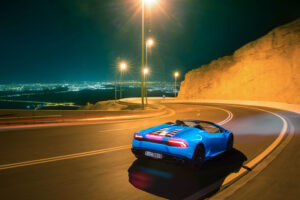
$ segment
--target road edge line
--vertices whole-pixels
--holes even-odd
[[[2,170],[20,167],[40,164],[70,159],[83,157],[101,154],[115,151],[120,150],[127,149],[131,147],[131,143],[130,145],[126,145],[115,147],[90,151],[78,153],[69,154],[65,155],[51,157],[26,161],[13,163],[0,165],[0,171]],[[225,109],[212,106],[204,106],[206,107],[210,107],[221,110],[225,111],[228,115],[224,120],[220,122],[224,124],[230,121],[233,117],[233,113],[228,110]],[[176,114],[174,110],[170,109],[171,113],[167,114],[167,116]]]
[[[282,120],[283,124],[283,126],[279,135],[266,149],[253,159],[246,164],[245,166],[251,169],[251,170],[254,169],[276,150],[281,144],[285,144],[283,148],[281,150],[287,145],[291,138],[289,139],[287,143],[284,143],[283,139],[286,134],[288,126],[288,123],[285,118],[276,113],[262,109],[254,107],[250,107],[241,105],[232,105],[232,106],[248,108],[249,109],[253,109],[269,113],[277,117]],[[220,193],[223,191],[246,175],[252,173],[248,173],[250,172],[244,168],[240,168],[239,172],[228,175],[224,180],[218,192],[212,197],[209,199],[216,200],[223,200],[223,194]],[[201,197],[202,193],[205,188],[201,190],[186,198],[185,199],[185,200],[189,200],[198,199]],[[268,165],[271,161],[276,158],[276,156],[263,168],[253,177],[251,179],[253,178]],[[224,198],[228,197],[233,194],[236,190],[229,195]],[[190,103],[194,103],[196,102],[192,102]],[[276,155],[278,155],[281,151],[280,152]],[[216,183],[211,184],[212,185]],[[183,102],[186,103],[188,102]],[[200,104],[202,103],[197,103]]]
[[[232,195],[238,190],[244,186],[250,181],[258,175],[281,153],[291,140],[294,136],[294,126],[290,123],[289,122],[290,128],[290,129],[289,133],[286,138],[284,138],[282,142],[268,155],[261,161],[258,165],[254,166],[250,173],[248,172],[243,175],[227,185],[220,189],[220,191],[215,195],[208,199],[213,200],[223,200],[230,197]]]
[[[45,163],[53,162],[58,161],[70,159],[75,158],[85,157],[88,156],[97,155],[110,152],[127,149],[131,147],[131,145],[123,145],[123,146],[107,148],[103,149],[85,152],[70,154],[65,155],[39,159],[21,162],[14,163],[8,164],[0,165],[0,171],[2,170],[20,167],[34,165]]]

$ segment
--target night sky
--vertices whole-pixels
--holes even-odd
[[[9,0],[1,1],[0,12],[0,83],[87,81],[107,81],[114,80],[114,72],[119,60],[125,59],[131,66],[125,76],[125,80],[140,80],[141,34],[141,23],[140,0]],[[159,0],[159,5],[152,7],[151,12],[147,10],[146,21],[146,35],[153,37],[155,41],[155,45],[152,49],[150,57],[151,80],[172,80],[172,75],[175,69],[183,73],[207,63],[219,57],[231,54],[243,45],[264,35],[275,27],[287,23],[300,17],[300,1],[277,0]]]

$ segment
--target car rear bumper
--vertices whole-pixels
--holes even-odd
[[[137,158],[143,157],[152,159],[156,159],[154,158],[146,156],[145,155],[145,151],[149,151],[154,153],[158,153],[163,155],[163,158],[161,159],[157,159],[158,160],[163,160],[169,162],[189,163],[190,163],[190,159],[189,159],[186,157],[178,155],[170,154],[168,153],[155,150],[148,149],[136,148],[132,148],[131,150],[133,154],[135,154]]]
[[[194,150],[194,146],[191,145],[185,148],[171,146],[164,144],[155,142],[145,141],[141,141],[134,139],[133,138],[132,147],[132,148],[137,149],[148,150],[152,152],[157,152],[163,154],[169,155],[182,158],[192,159]]]

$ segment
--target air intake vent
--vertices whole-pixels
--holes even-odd
[[[151,134],[156,135],[162,136],[165,137],[171,137],[175,135],[177,133],[183,129],[175,129],[169,132],[168,133],[168,128],[163,128],[158,130],[157,130],[153,132],[151,132]]]

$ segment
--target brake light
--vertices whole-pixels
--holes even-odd
[[[143,136],[138,134],[135,134],[134,137],[134,139],[140,140],[143,139]]]
[[[183,141],[177,140],[168,140],[168,145],[170,146],[183,147],[183,148],[188,147],[187,143]]]

